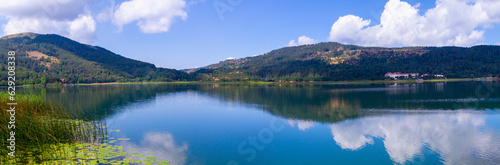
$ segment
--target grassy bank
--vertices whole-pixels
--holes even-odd
[[[447,82],[470,81],[476,81],[472,78],[463,78],[461,79],[440,79],[422,80],[416,81],[418,80],[368,80],[346,81],[328,81],[306,82],[279,82],[257,81],[187,81],[165,82],[120,82],[102,83],[80,84],[73,84],[76,85],[82,86],[103,85],[123,85],[146,84],[265,84],[321,84],[348,84],[371,83],[404,83],[427,82]]]
[[[6,92],[0,92],[0,105],[3,109],[0,113],[0,122],[5,123],[0,126],[0,164],[74,164],[125,163],[151,163],[166,164],[169,162],[156,162],[153,156],[148,157],[143,161],[133,160],[132,157],[138,157],[138,154],[133,154],[123,151],[121,147],[113,144],[115,140],[107,141],[114,138],[108,136],[105,127],[102,126],[104,122],[99,122],[78,120],[78,116],[68,113],[70,112],[53,103],[45,101],[41,96],[33,95],[16,95],[15,115],[7,111],[11,106],[7,105],[9,96]],[[7,154],[12,151],[7,148],[11,143],[8,139],[12,139],[10,131],[15,131],[15,158]],[[15,116],[15,128],[10,128],[8,123],[12,121],[12,115]]]
[[[372,84],[381,83],[404,83],[427,82],[447,82],[470,81],[476,81],[480,79],[468,78],[454,78],[452,79],[441,79],[419,80],[367,80],[345,81],[318,81],[302,82],[286,81],[280,82],[258,81],[185,81],[163,82],[113,82],[105,83],[73,84],[49,84],[45,85],[41,84],[31,85],[21,85],[24,86],[60,86],[75,85],[82,86],[105,85],[126,85],[149,84],[347,84],[374,83]],[[495,81],[499,81],[500,79],[492,79]]]

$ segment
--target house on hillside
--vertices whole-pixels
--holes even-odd
[[[412,78],[417,78],[419,74],[420,73],[409,73],[393,72],[395,73],[390,72],[385,74],[385,77],[389,77],[393,79],[397,80],[401,78],[405,79]]]

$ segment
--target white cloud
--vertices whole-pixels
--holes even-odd
[[[44,33],[53,33],[62,35],[81,42],[88,43],[92,42],[95,37],[96,25],[94,20],[88,11],[85,9],[88,2],[85,0],[49,0],[45,1],[39,0],[20,0],[16,1],[8,1],[0,3],[0,16],[7,19],[7,23],[3,25],[3,30],[5,35],[25,32]]]
[[[365,20],[357,16],[347,15],[339,18],[332,26],[330,33],[329,40],[338,42],[371,46],[395,46],[399,45],[412,46],[440,46],[447,45],[468,46],[476,44],[484,38],[484,31],[495,23],[500,22],[500,2],[492,0],[473,0],[473,2],[462,0],[436,0],[436,7],[425,11],[422,15],[418,8],[420,5],[413,6],[406,2],[398,0],[389,0],[385,6],[384,12],[381,15],[379,24],[370,26],[371,20]]]
[[[95,36],[96,27],[96,23],[93,18],[89,15],[82,15],[77,19],[71,22],[70,21],[69,30],[69,37],[72,38],[78,39],[84,42],[84,43],[88,43],[94,40]]]
[[[315,40],[306,36],[302,36],[298,38],[298,42],[294,41],[296,40],[291,40],[288,45],[289,46],[294,46],[305,45],[314,44],[318,41],[316,40]]]
[[[374,138],[378,138],[382,139],[387,152],[392,160],[397,163],[403,164],[423,154],[424,148],[428,148],[436,153],[440,154],[440,159],[442,159],[444,164],[477,164],[484,160],[499,161],[500,147],[500,139],[495,138],[498,132],[485,131],[485,115],[460,111],[447,113],[422,115],[405,115],[404,117],[384,116],[370,117],[345,121],[330,125],[331,131],[333,138],[339,146],[344,149],[356,150],[361,148],[368,144],[374,144]]]
[[[120,31],[124,25],[137,21],[137,24],[142,32],[147,33],[154,33],[165,32],[169,31],[170,27],[176,18],[186,19],[188,15],[184,8],[186,7],[186,2],[183,0],[167,0],[169,1],[161,0],[133,0],[124,2],[119,5],[114,13],[113,21],[118,27]]]
[[[353,43],[363,39],[363,35],[359,33],[363,33],[362,29],[370,24],[370,20],[363,20],[362,18],[352,15],[348,15],[346,16],[340,17],[333,25],[330,34],[330,38],[328,39],[333,41],[338,40],[342,40],[342,42]]]
[[[500,46],[500,42],[498,43],[495,44],[499,46]]]

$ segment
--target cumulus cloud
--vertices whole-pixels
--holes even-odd
[[[88,1],[84,0],[49,0],[45,1],[41,0],[19,0],[17,1],[8,1],[0,3],[0,16],[7,19],[7,23],[3,25],[3,30],[5,35],[25,32],[44,33],[53,33],[62,35],[81,42],[88,43],[92,42],[95,38],[96,24],[93,18],[86,9]]]
[[[374,138],[383,139],[384,146],[390,157],[393,161],[400,164],[404,164],[423,154],[424,148],[428,148],[438,154],[445,164],[477,164],[485,160],[499,161],[500,147],[500,139],[495,138],[498,132],[485,132],[485,115],[469,113],[469,112],[458,111],[450,113],[422,115],[407,115],[403,117],[385,116],[371,117],[346,121],[330,125],[333,138],[342,149],[357,150],[362,148],[368,144],[374,144]]]
[[[69,37],[72,38],[78,39],[85,42],[86,43],[90,42],[94,39],[96,28],[96,24],[93,18],[89,15],[82,15],[77,19],[71,22],[70,21],[68,32],[69,30]]]
[[[330,33],[329,40],[338,42],[371,46],[395,46],[399,45],[412,46],[441,46],[445,45],[468,46],[473,45],[484,39],[484,33],[487,28],[500,21],[500,2],[492,0],[437,0],[435,7],[424,12],[420,12],[418,4],[413,6],[406,2],[398,0],[389,0],[386,4],[383,12],[380,18],[380,23],[375,25],[370,26],[371,20],[366,20],[360,17],[352,15],[341,16],[332,26]]]
[[[169,1],[161,0],[133,0],[124,2],[119,5],[114,13],[113,17],[113,21],[118,27],[120,31],[124,25],[137,21],[137,24],[142,32],[147,33],[151,33],[168,32],[173,22],[178,18],[185,20],[188,16],[185,10],[186,5],[186,1],[182,0],[167,0]]]
[[[299,36],[297,43],[295,40],[291,40],[288,45],[291,46],[296,46],[305,45],[314,44],[318,41],[316,40],[315,40],[306,36],[301,36],[300,38]]]
[[[364,27],[369,25],[370,24],[370,20],[363,20],[362,18],[352,15],[348,15],[346,16],[340,17],[333,25],[330,34],[330,38],[328,39],[332,41],[336,40],[340,40],[343,42],[350,43],[354,43],[363,39],[363,38],[362,34],[361,34]]]

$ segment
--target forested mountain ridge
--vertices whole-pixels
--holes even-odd
[[[200,68],[189,70],[190,73],[198,73],[198,79],[227,81],[242,80],[253,80],[276,81],[280,80],[291,81],[338,81],[361,80],[383,80],[386,72],[411,72],[423,74],[443,74],[449,78],[468,78],[494,76],[500,76],[500,46],[476,46],[468,48],[458,47],[414,47],[394,48],[364,47],[352,45],[345,45],[333,42],[310,45],[281,48],[262,55],[233,60],[228,60],[215,64]]]
[[[16,51],[16,80],[18,84],[58,83],[63,79],[65,83],[89,83],[163,81],[244,81],[248,80],[267,81],[339,81],[362,80],[383,80],[386,72],[410,72],[424,74],[443,74],[449,78],[468,78],[494,76],[500,76],[500,46],[476,46],[468,48],[460,47],[412,47],[396,48],[364,47],[352,45],[345,45],[333,42],[282,48],[257,56],[225,61],[201,68],[192,69],[185,72],[172,69],[159,68],[152,64],[127,58],[100,47],[83,44],[58,35],[50,34],[45,35],[30,33],[23,33],[1,37],[0,42],[0,56],[4,60],[0,64],[0,68],[3,73],[7,73],[7,51]],[[7,85],[7,74],[1,74],[0,85]]]
[[[5,36],[0,39],[0,55],[4,62],[0,63],[2,72],[6,72],[7,64],[7,51],[16,51],[16,80],[18,84],[32,84],[61,82],[61,78],[67,83],[96,83],[126,81],[167,81],[194,80],[192,76],[186,73],[172,69],[158,68],[153,64],[127,58],[100,47],[83,44],[77,42],[61,36],[53,34],[44,35],[32,33],[23,33]],[[5,85],[7,79],[6,74],[1,74],[1,80],[0,85]]]

